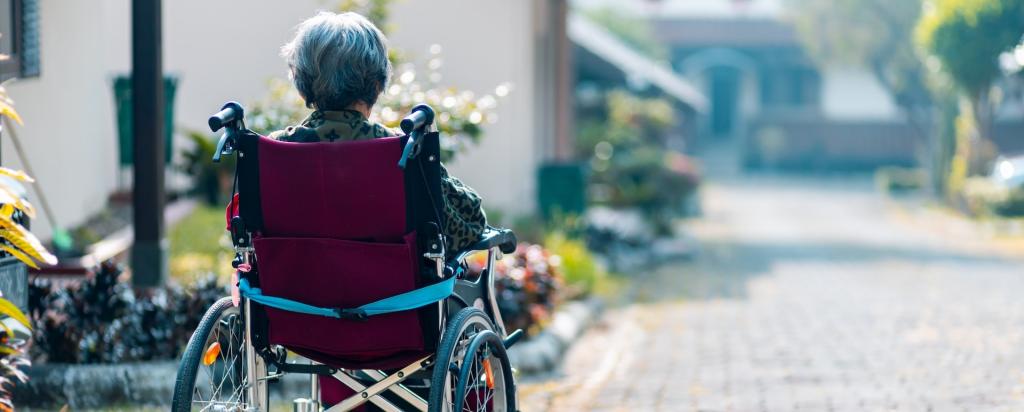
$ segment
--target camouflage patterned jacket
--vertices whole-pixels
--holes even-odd
[[[358,140],[401,135],[381,125],[370,121],[359,112],[350,110],[342,111],[315,111],[298,126],[291,126],[283,130],[271,133],[269,137],[278,140],[292,142],[310,142]],[[447,250],[449,256],[467,247],[478,240],[486,227],[486,217],[482,207],[481,197],[472,189],[456,178],[449,175],[446,169],[441,165],[442,189],[445,207],[446,223],[443,231],[447,237]]]

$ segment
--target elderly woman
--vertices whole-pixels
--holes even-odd
[[[391,71],[385,36],[370,21],[355,13],[321,13],[301,23],[294,38],[282,48],[282,54],[290,69],[290,78],[312,112],[302,123],[270,134],[270,138],[292,142],[330,142],[367,139],[400,135],[380,124],[368,120],[373,107],[388,82]],[[468,246],[479,239],[486,227],[486,217],[478,194],[459,180],[449,175],[442,165],[442,189],[445,206],[446,224],[443,230],[447,238],[447,250],[450,255]]]

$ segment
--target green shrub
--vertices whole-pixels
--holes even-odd
[[[192,143],[192,148],[181,152],[184,163],[179,168],[193,179],[192,193],[196,195],[208,205],[217,206],[226,204],[226,196],[230,192],[236,160],[234,156],[223,156],[220,163],[214,163],[212,158],[216,151],[217,138],[208,136],[204,133],[196,131],[190,131],[186,134]]]
[[[1024,216],[1024,187],[1009,189],[996,183],[987,177],[972,177],[966,179],[960,197],[960,203],[968,214],[979,216],[1018,217]]]
[[[602,294],[610,289],[614,289],[609,273],[597,262],[593,254],[589,251],[584,243],[580,240],[570,238],[561,232],[552,232],[546,236],[544,244],[547,250],[552,254],[558,256],[557,263],[560,269],[565,286],[564,296],[572,298],[594,294]]]
[[[1024,217],[1024,187],[1018,187],[1017,189],[1011,190],[1003,200],[995,205],[994,206],[994,212],[999,215],[1005,217]]]

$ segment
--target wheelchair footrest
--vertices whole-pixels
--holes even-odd
[[[283,363],[275,364],[279,372],[288,373],[312,374],[321,375],[333,375],[339,370],[322,364],[304,364],[288,363]]]

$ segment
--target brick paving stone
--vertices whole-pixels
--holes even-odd
[[[637,302],[612,310],[567,353],[559,374],[520,383],[522,411],[636,410],[641,411],[1024,411],[1024,298],[1024,261],[988,246],[985,237],[944,237],[901,221],[884,198],[874,194],[869,182],[794,180],[764,177],[717,183],[705,189],[705,216],[687,226],[702,246],[697,259],[630,275]]]

